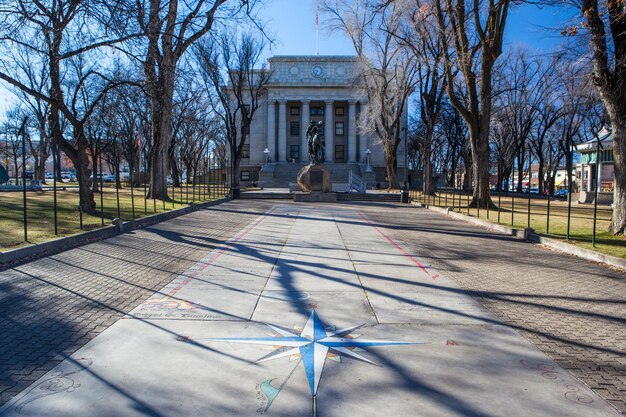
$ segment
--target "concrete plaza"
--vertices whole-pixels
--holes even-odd
[[[443,217],[419,208],[389,204],[298,204],[275,201],[235,201],[0,272],[2,335],[0,358],[3,407],[0,416],[254,416],[260,413],[270,416],[539,416],[572,417],[618,416],[626,410],[626,279],[622,273]]]

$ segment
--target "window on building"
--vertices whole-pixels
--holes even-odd
[[[335,161],[340,161],[344,160],[344,145],[335,145]]]
[[[240,174],[240,180],[243,181],[249,181],[250,179],[250,171],[241,171]]]
[[[335,136],[344,136],[344,122],[336,122],[335,125]]]
[[[242,147],[242,158],[250,158],[250,144],[244,144]]]
[[[290,159],[294,161],[295,162],[299,161],[300,157],[300,149],[299,145],[295,144],[297,145],[291,145],[290,148]]]
[[[324,107],[311,107],[310,110],[310,115],[313,116],[324,116]]]
[[[336,107],[335,110],[335,116],[344,116],[345,114],[345,108],[343,107]]]
[[[296,106],[292,106],[291,108],[290,106],[290,115],[293,116],[299,116],[300,114],[300,108]]]
[[[290,135],[293,136],[299,136],[300,134],[300,125],[299,121],[291,121],[290,124]]]

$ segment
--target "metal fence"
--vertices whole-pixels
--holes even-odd
[[[117,187],[115,181],[107,182],[101,174],[94,189],[94,198],[96,206],[96,214],[82,213],[79,202],[78,184],[68,183],[56,178],[48,179],[46,184],[19,179],[13,187],[7,186],[0,190],[0,251],[16,247],[24,243],[38,243],[58,237],[78,233],[83,230],[91,230],[110,224],[113,219],[118,218],[127,221],[159,213],[182,208],[190,204],[215,200],[231,194],[231,168],[229,163],[212,163],[192,178],[186,179],[176,187],[173,181],[168,180],[168,200],[148,199],[149,187],[144,169],[134,173],[122,182],[121,187]]]
[[[590,243],[595,248],[598,244],[609,245],[618,245],[608,231],[611,222],[612,208],[608,205],[590,204],[579,204],[572,200],[571,194],[565,197],[542,196],[530,193],[492,193],[491,198],[496,208],[483,209],[469,207],[472,199],[472,194],[453,188],[438,189],[433,195],[425,195],[419,190],[411,189],[408,194],[412,200],[433,206],[449,208],[453,211],[467,215],[484,219],[494,223],[506,225],[518,228],[533,228],[537,234],[584,243]]]

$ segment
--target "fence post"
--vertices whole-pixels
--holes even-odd
[[[26,134],[25,131],[22,131],[22,180],[23,202],[23,217],[24,237],[24,241],[28,242],[28,235],[27,208],[26,175],[26,158],[25,154],[26,150],[25,138]],[[23,129],[25,129],[26,120],[24,120],[24,124],[22,126]]]
[[[147,215],[147,179],[148,175],[147,170],[147,156],[148,155],[144,156],[144,173],[143,177],[144,187],[144,215]]]
[[[55,236],[58,236],[58,215],[57,194],[57,164],[58,156],[57,154],[58,150],[58,146],[55,144],[52,145],[53,167],[53,198],[54,220],[54,226]]]
[[[99,157],[99,161],[100,183],[100,195],[101,221],[101,225],[104,226],[104,210],[103,189],[103,182],[102,161],[102,156],[100,152]]]
[[[133,170],[133,165],[131,161],[130,168],[129,179],[130,183],[131,193],[131,200],[132,218],[134,221],[135,217],[135,206],[134,199]],[[131,160],[134,160],[134,154],[132,158],[131,156]]]
[[[550,210],[551,200],[551,196],[548,196],[547,207],[547,213],[546,230],[546,234],[549,235],[550,219]]]

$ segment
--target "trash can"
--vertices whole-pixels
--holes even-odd
[[[240,195],[241,191],[240,192],[240,187],[233,187],[232,190],[232,198],[235,199],[240,199]]]

